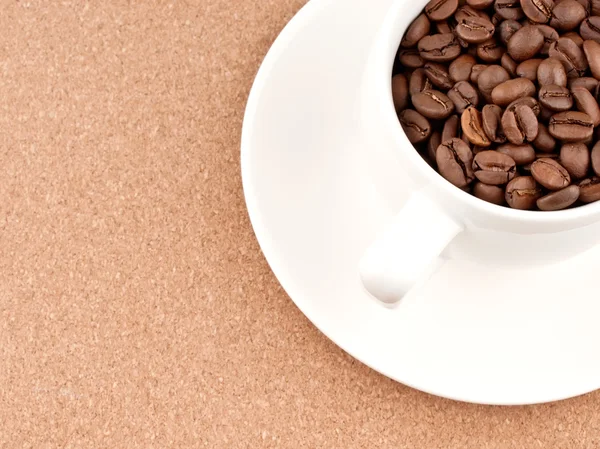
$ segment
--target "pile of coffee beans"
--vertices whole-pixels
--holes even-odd
[[[425,159],[449,182],[483,200],[517,209],[550,211],[574,207],[600,200],[600,0],[431,0],[408,28],[400,44],[392,79],[393,100],[401,124],[408,138]]]

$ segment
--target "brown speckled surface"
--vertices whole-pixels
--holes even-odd
[[[240,1],[104,1],[0,1],[0,282],[0,448],[12,448],[369,448],[412,449],[597,448],[600,444],[600,393],[554,404],[516,408],[485,407],[453,402],[417,392],[387,379],[353,360],[316,330],[285,295],[261,255],[246,214],[239,175],[239,138],[245,101],[259,63],[279,31],[304,2],[300,0]]]

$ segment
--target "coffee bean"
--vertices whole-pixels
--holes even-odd
[[[449,73],[450,77],[454,82],[465,81],[470,81],[471,71],[476,62],[475,58],[472,56],[467,54],[463,54],[453,61],[452,62],[449,67]]]
[[[590,157],[591,161],[591,165],[594,172],[597,176],[600,176],[600,142],[598,142],[593,146]]]
[[[478,153],[473,160],[473,169],[475,177],[481,182],[492,185],[500,185],[505,184],[515,177],[516,169],[516,165],[514,160],[509,156],[497,151],[489,150]]]
[[[417,111],[410,109],[406,109],[399,114],[399,119],[402,127],[411,143],[416,144],[425,141],[430,135],[432,130],[429,121],[419,113]]]
[[[580,188],[575,185],[571,185],[565,188],[548,194],[538,199],[536,203],[539,209],[543,211],[553,211],[565,209],[575,203],[579,197],[580,193]]]
[[[596,16],[592,16],[585,19],[582,23],[580,27],[580,33],[581,37],[585,40],[593,40],[600,43],[600,17]]]
[[[540,158],[533,162],[531,168],[531,173],[535,180],[543,186],[550,190],[559,190],[565,188],[570,184],[571,180],[570,176],[567,170],[554,159],[546,158]]]
[[[586,16],[586,12],[583,6],[575,0],[562,0],[553,7],[552,14],[552,18],[550,21],[550,26],[560,30],[567,31],[572,30],[579,26]]]
[[[409,92],[411,96],[412,96],[425,90],[429,90],[433,87],[427,76],[424,69],[418,67],[412,74],[409,81]]]
[[[522,210],[528,210],[533,209],[537,201],[542,195],[542,191],[535,180],[532,176],[518,176],[509,182],[506,187],[505,199],[508,205],[512,208]]]
[[[483,129],[481,113],[475,107],[471,106],[464,111],[461,116],[461,128],[463,133],[472,144],[484,147],[490,146],[491,142],[487,136]]]
[[[552,11],[554,7],[554,0],[521,0],[521,6],[525,15],[526,15],[529,20],[536,23],[545,23],[549,22],[552,17]]]
[[[482,43],[494,36],[495,28],[491,21],[481,17],[469,17],[463,19],[457,23],[455,30],[456,35],[467,43]]]
[[[392,79],[392,96],[394,105],[397,112],[401,111],[407,107],[409,100],[408,82],[404,74],[396,74]]]
[[[477,10],[481,10],[485,9],[489,7],[493,4],[494,0],[466,0],[467,5]]]
[[[573,89],[577,87],[583,87],[590,91],[593,95],[598,85],[598,80],[592,77],[582,77],[580,78],[574,78],[569,81],[569,89]]]
[[[498,105],[488,104],[482,108],[482,125],[485,133],[491,142],[498,143],[502,143],[506,142],[506,137],[502,128],[501,119],[503,111]]]
[[[522,104],[530,107],[536,116],[540,115],[541,108],[538,101],[532,97],[524,97],[517,99],[511,103],[506,107],[506,110],[514,109],[518,105]]]
[[[491,185],[480,182],[476,182],[473,187],[473,195],[482,200],[498,205],[503,205],[505,202],[505,195],[504,190],[502,187],[495,185]]]
[[[478,83],[479,75],[489,66],[484,64],[476,64],[472,66],[472,68],[470,78],[471,83],[477,84]]]
[[[494,8],[497,14],[501,16],[502,18],[507,19],[517,20],[521,19],[524,15],[523,11],[520,6],[520,0],[495,0],[494,4]]]
[[[560,38],[550,46],[549,53],[550,57],[560,60],[566,70],[568,78],[583,76],[588,67],[588,63],[582,50],[572,41],[566,38]]]
[[[461,138],[460,127],[460,120],[458,115],[452,114],[444,123],[441,135],[441,142],[444,142],[453,138]]]
[[[505,154],[509,156],[514,160],[517,165],[523,165],[531,163],[536,159],[536,154],[534,149],[531,144],[516,145],[509,143],[498,146],[497,151],[501,153]]]
[[[490,16],[486,12],[479,10],[475,9],[468,5],[463,5],[458,8],[454,16],[454,18],[457,23],[466,18],[480,17],[490,20]]]
[[[428,140],[427,145],[427,155],[429,160],[431,161],[432,165],[437,166],[436,159],[436,153],[437,149],[442,142],[441,135],[440,131],[434,131]]]
[[[600,43],[593,40],[586,40],[583,45],[583,50],[593,76],[597,79],[600,78]]]
[[[537,28],[542,34],[544,38],[544,43],[542,47],[539,52],[542,55],[548,55],[551,44],[555,42],[559,39],[559,35],[557,31],[553,28],[547,25],[538,25]]]
[[[593,133],[593,123],[589,115],[582,112],[572,111],[568,111],[555,114],[550,119],[548,128],[551,135],[555,138],[564,142],[575,142],[582,141],[590,137]]]
[[[454,83],[451,80],[449,75],[448,70],[443,64],[432,62],[426,62],[423,67],[424,72],[430,81],[433,85],[440,89],[446,90],[451,89]]]
[[[523,27],[521,24],[515,20],[504,20],[498,25],[497,29],[499,37],[501,42],[506,45],[509,40],[516,31]]]
[[[556,141],[549,132],[547,127],[542,123],[538,123],[538,134],[532,143],[535,149],[542,152],[550,153],[555,150],[556,145]]]
[[[600,16],[600,0],[591,0],[591,15],[594,16]]]
[[[582,143],[568,143],[563,145],[562,146],[560,152],[560,162],[565,168],[573,179],[580,179],[585,177],[589,171],[590,163],[590,153],[586,145]]]
[[[482,43],[477,45],[477,55],[482,61],[490,63],[491,62],[499,61],[506,50],[494,37]]]
[[[543,59],[529,59],[520,63],[517,67],[515,72],[518,77],[526,78],[534,82],[537,80],[537,74],[539,65],[542,63]]]
[[[532,110],[527,105],[520,104],[513,108],[508,108],[504,113],[502,117],[502,126],[505,134],[509,142],[518,145],[525,143],[531,142],[536,138],[538,131],[538,122]]]
[[[441,21],[437,22],[434,22],[434,28],[437,34],[442,34],[453,33],[453,27],[451,26],[450,25],[448,21]]]
[[[406,67],[411,68],[415,68],[422,67],[425,61],[424,61],[419,52],[415,49],[404,49],[399,51],[398,55],[398,59],[401,64]]]
[[[573,31],[565,33],[561,36],[568,39],[569,39],[575,43],[579,48],[582,48],[584,40],[575,32]]]
[[[418,48],[421,58],[428,61],[441,62],[447,62],[456,58],[461,53],[461,47],[453,34],[448,33],[446,34],[436,34],[423,37],[418,43]]]
[[[510,79],[510,75],[503,67],[496,65],[492,65],[484,68],[479,75],[477,79],[477,84],[479,89],[486,101],[491,102],[491,93],[495,87]]]
[[[426,90],[412,96],[412,102],[415,109],[427,118],[434,119],[444,119],[454,112],[454,105],[447,95],[437,90]]]
[[[511,57],[516,61],[523,61],[534,57],[541,49],[544,43],[544,37],[537,27],[528,25],[523,27],[514,33],[507,43],[507,50]]]
[[[565,87],[549,84],[551,85],[545,85],[540,88],[538,96],[541,105],[553,111],[568,111],[573,105],[573,99],[569,90]]]
[[[474,178],[472,167],[473,156],[471,150],[465,142],[457,138],[452,139],[442,143],[438,148],[436,152],[436,160],[439,171],[443,177],[456,186],[461,188],[467,186]]]
[[[556,85],[566,87],[567,85],[567,74],[560,60],[553,58],[547,58],[540,63],[537,69],[537,79],[540,86],[549,85]]]
[[[458,5],[458,0],[432,0],[425,6],[425,12],[431,21],[441,21],[446,19],[456,12]]]
[[[430,31],[431,25],[429,20],[425,14],[420,14],[409,26],[401,42],[401,47],[408,48],[416,46],[419,40],[428,35]]]
[[[477,106],[479,102],[479,96],[477,91],[471,84],[466,81],[462,81],[457,83],[448,93],[448,96],[454,104],[457,113],[461,114],[467,108],[471,106]]]
[[[496,86],[492,91],[491,96],[494,103],[500,106],[507,106],[512,102],[520,98],[534,95],[536,90],[532,81],[526,78],[518,78],[514,79],[508,80]]]
[[[579,200],[584,203],[589,203],[594,202],[600,200],[600,178],[596,177],[592,177],[579,182],[578,187],[579,185],[580,191]]]
[[[594,127],[600,125],[600,108],[596,100],[592,94],[586,89],[582,87],[576,87],[572,89],[572,95],[574,99],[576,107],[580,111],[585,113],[589,115],[592,120]]]
[[[518,66],[516,62],[512,59],[508,53],[504,53],[501,59],[500,63],[503,68],[508,72],[511,77],[515,77],[517,75],[516,72]]]

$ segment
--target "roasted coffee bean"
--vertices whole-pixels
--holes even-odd
[[[502,18],[507,19],[517,20],[521,19],[524,15],[523,11],[520,6],[520,0],[495,0],[494,4],[494,8],[497,14],[501,16]]]
[[[466,0],[467,5],[477,10],[483,10],[489,7],[493,4],[494,0]]]
[[[491,185],[480,182],[476,182],[473,187],[473,195],[482,200],[498,205],[503,205],[505,202],[505,193],[503,188],[499,186],[495,185]]]
[[[506,110],[514,109],[518,105],[522,104],[530,107],[536,116],[540,115],[541,109],[539,103],[535,98],[531,97],[523,97],[514,101],[507,106]]]
[[[468,5],[463,5],[458,8],[454,16],[455,22],[459,22],[465,18],[480,17],[490,20],[490,16],[486,12],[479,10],[475,9]]]
[[[477,79],[477,83],[479,90],[487,102],[491,102],[491,93],[495,87],[510,79],[510,74],[503,67],[496,65],[492,65],[484,68],[479,75]]]
[[[448,70],[443,64],[432,62],[426,62],[423,67],[424,72],[432,84],[433,85],[440,89],[447,90],[451,88],[454,84],[451,80],[449,75]]]
[[[591,0],[591,15],[594,16],[600,16],[600,0]]]
[[[554,7],[554,0],[521,0],[521,6],[525,15],[526,15],[529,20],[536,23],[545,23],[549,22],[552,17],[552,11]]]
[[[420,14],[409,26],[401,42],[401,47],[408,48],[416,46],[420,39],[428,35],[430,31],[431,25],[429,20],[425,14]]]
[[[556,85],[566,87],[567,85],[567,74],[560,60],[553,58],[547,58],[540,63],[537,69],[537,79],[540,86],[551,85]]]
[[[573,179],[580,179],[585,177],[589,171],[590,163],[590,152],[586,145],[582,143],[568,143],[563,145],[562,146],[560,152],[560,163],[569,173]]]
[[[598,142],[593,146],[590,157],[592,169],[597,176],[600,176],[600,142]]]
[[[594,127],[600,125],[600,108],[596,100],[592,94],[586,89],[582,87],[576,87],[572,89],[572,94],[576,107],[579,111],[583,112],[589,115],[592,120]]]
[[[449,67],[449,73],[450,77],[454,82],[465,81],[469,81],[470,79],[472,69],[476,62],[475,58],[472,56],[467,54],[463,54],[453,61],[452,62]]]
[[[409,92],[411,96],[412,96],[425,90],[428,90],[432,88],[432,85],[423,68],[417,68],[412,74],[409,81]]]
[[[568,31],[577,28],[586,17],[586,11],[584,7],[575,0],[562,0],[555,5],[552,11],[552,18],[550,21],[550,26],[563,31]]]
[[[502,128],[501,121],[503,111],[498,105],[488,104],[482,108],[482,124],[484,131],[491,142],[498,143],[502,143],[506,142],[506,137]]]
[[[511,57],[516,61],[523,61],[534,57],[541,49],[544,43],[544,37],[537,27],[528,25],[523,27],[514,33],[507,43],[507,50]]]
[[[503,46],[499,44],[495,37],[477,45],[477,56],[483,61],[489,63],[499,61],[506,50]]]
[[[473,155],[471,150],[467,144],[458,138],[454,138],[442,143],[438,148],[436,152],[436,161],[440,174],[450,182],[456,186],[461,188],[467,186],[474,178],[472,167]]]
[[[590,70],[592,74],[596,79],[600,78],[600,43],[593,40],[586,40],[583,45],[583,50],[589,64]]]
[[[523,165],[531,163],[536,159],[536,154],[534,148],[530,144],[516,145],[509,143],[498,146],[497,151],[501,153],[505,154],[509,156],[514,160],[517,165]]]
[[[537,76],[538,68],[543,60],[541,59],[529,59],[520,63],[517,67],[515,72],[518,77],[526,78],[534,82],[537,80]]]
[[[531,142],[536,138],[538,131],[538,122],[532,110],[527,105],[520,104],[513,108],[508,108],[504,113],[502,117],[502,126],[505,134],[509,142],[518,145],[525,143]]]
[[[542,195],[542,191],[535,180],[532,176],[518,176],[509,182],[506,187],[505,199],[508,205],[512,208],[522,210],[528,210],[533,209],[537,201]]]
[[[600,17],[596,16],[592,16],[585,19],[582,23],[580,27],[580,33],[581,37],[585,40],[593,40],[600,43]]]
[[[568,85],[571,90],[577,87],[583,87],[590,91],[590,93],[594,94],[596,89],[598,85],[598,80],[592,77],[583,77],[579,78],[574,78],[569,81]]]
[[[518,66],[516,62],[512,59],[508,53],[504,53],[501,59],[500,63],[503,68],[508,72],[511,77],[515,77],[517,75],[516,71]]]
[[[402,49],[398,54],[398,58],[400,63],[404,66],[410,68],[418,68],[423,66],[425,62],[421,56],[418,50],[414,49]]]
[[[423,60],[438,62],[446,62],[451,61],[459,55],[461,51],[461,47],[453,34],[449,33],[447,34],[436,34],[423,37],[418,43],[419,54]]]
[[[475,177],[481,182],[492,185],[500,185],[505,184],[515,177],[516,169],[516,165],[514,160],[510,156],[496,151],[491,150],[478,153],[473,160],[473,169]]]
[[[544,38],[544,43],[542,47],[539,52],[542,55],[548,55],[551,44],[555,42],[559,39],[559,35],[557,31],[553,28],[547,25],[538,25],[537,28],[542,34]]]
[[[584,40],[577,33],[573,31],[565,33],[561,36],[563,37],[571,40],[580,48],[582,48]]]
[[[437,90],[426,90],[412,96],[412,101],[413,105],[417,111],[427,118],[434,119],[445,119],[454,112],[454,105],[447,95]]]
[[[392,79],[392,96],[394,105],[397,112],[400,112],[408,106],[409,100],[408,82],[404,74],[396,74]]]
[[[402,127],[411,143],[415,144],[423,142],[430,136],[432,130],[429,121],[419,113],[417,111],[410,109],[406,109],[399,114],[399,119]]]
[[[441,142],[444,142],[453,138],[461,138],[460,127],[460,119],[458,115],[452,114],[444,123],[441,135]]]
[[[589,203],[594,202],[600,200],[600,177],[593,177],[581,181],[578,185],[580,190],[579,200],[584,203]]]
[[[440,34],[453,33],[453,29],[448,22],[449,21],[441,21],[439,22],[434,22],[434,27],[437,34]]]
[[[516,78],[504,82],[496,86],[491,92],[492,101],[496,104],[503,107],[520,98],[524,97],[533,96],[535,93],[535,86],[532,81],[526,78]]]
[[[563,189],[548,194],[538,199],[536,203],[538,208],[543,211],[553,211],[565,209],[569,207],[576,202],[580,194],[580,188],[575,185],[571,185]]]
[[[479,75],[489,66],[484,64],[476,64],[472,66],[472,68],[470,78],[471,83],[477,84],[479,79]]]
[[[549,132],[547,127],[542,123],[538,123],[538,134],[532,143],[535,149],[542,152],[549,153],[553,152],[556,146],[556,141]]]
[[[479,102],[479,96],[477,91],[471,84],[466,81],[460,81],[449,91],[447,95],[454,104],[457,113],[462,114],[465,109],[471,106],[477,106]]]
[[[464,18],[458,22],[455,31],[456,34],[459,38],[468,43],[482,43],[494,36],[495,28],[491,21],[481,17],[467,17],[469,18]]]
[[[481,112],[476,109],[475,107],[471,106],[464,111],[461,116],[461,128],[463,133],[471,143],[478,146],[485,147],[489,146],[491,142],[487,136],[483,129],[482,122]]]
[[[583,76],[588,66],[587,60],[583,52],[572,40],[564,38],[560,38],[550,46],[549,52],[549,56],[560,60],[566,70],[568,78]]]
[[[533,162],[531,168],[531,173],[535,180],[544,187],[550,190],[559,190],[568,186],[571,182],[570,176],[567,170],[555,160],[550,158],[540,158]]]
[[[545,85],[540,88],[538,96],[540,103],[544,107],[556,112],[566,111],[572,108],[573,104],[573,99],[569,90],[565,87],[549,84],[550,85]]]
[[[564,142],[574,142],[583,141],[588,138],[593,134],[593,123],[589,115],[582,112],[574,111],[568,111],[555,114],[550,119],[548,129],[551,135],[555,138]]]
[[[427,143],[427,155],[429,160],[431,161],[432,165],[437,166],[436,159],[436,153],[437,149],[442,142],[441,135],[440,131],[434,131],[431,135]]]
[[[444,20],[448,18],[455,13],[458,7],[458,0],[431,0],[425,7],[425,12],[431,21],[440,21]]]
[[[516,31],[523,27],[518,21],[512,20],[504,20],[497,27],[499,38],[502,43],[506,45],[508,41]]]

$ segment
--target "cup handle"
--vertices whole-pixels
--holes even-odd
[[[408,201],[387,227],[366,250],[360,262],[359,269],[362,282],[367,291],[377,299],[387,304],[392,304],[400,300],[416,283],[426,279],[440,266],[442,261],[439,256],[446,247],[464,228],[453,219],[420,190],[410,196]]]

